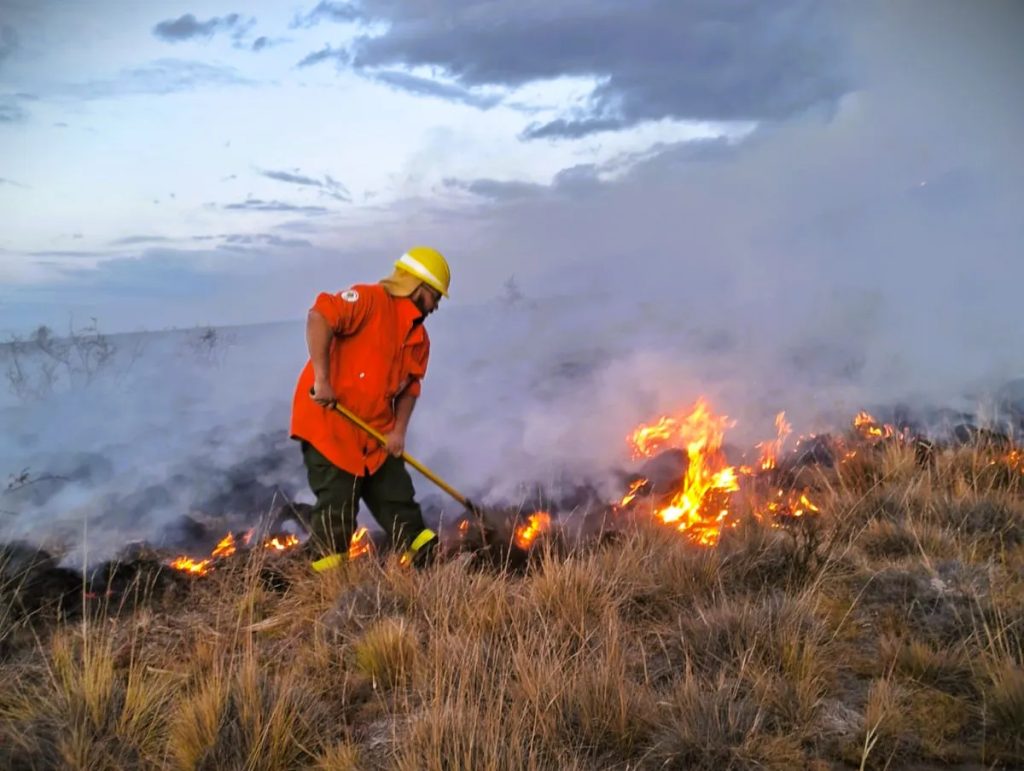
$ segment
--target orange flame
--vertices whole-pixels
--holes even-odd
[[[229,532],[216,546],[211,553],[211,558],[225,558],[233,555],[236,551],[236,546],[233,534]]]
[[[297,536],[290,534],[280,536],[276,536],[269,539],[264,543],[264,548],[279,551],[284,551],[299,545],[299,540]]]
[[[179,556],[170,562],[168,566],[181,571],[199,575],[203,575],[208,572],[211,559],[206,559],[199,561],[194,560],[186,556]]]
[[[776,467],[778,458],[786,439],[792,431],[792,427],[786,420],[784,411],[778,413],[775,419],[775,424],[777,431],[777,438],[770,442],[762,442],[756,445],[761,451],[759,463],[761,470],[770,470]]]
[[[787,491],[777,490],[775,498],[767,501],[758,506],[755,512],[759,518],[769,517],[774,518],[782,516],[795,517],[801,517],[820,513],[818,506],[811,501],[806,491]],[[773,522],[773,526],[778,526]]]
[[[783,412],[778,413],[775,422],[777,436],[775,440],[758,444],[761,453],[757,468],[729,466],[722,448],[725,431],[734,424],[726,417],[716,415],[706,401],[701,397],[684,416],[677,418],[667,416],[650,425],[641,425],[628,439],[635,458],[641,458],[674,447],[684,447],[688,459],[687,472],[669,502],[655,509],[652,514],[657,521],[674,527],[696,543],[709,546],[717,543],[724,529],[739,524],[731,518],[734,493],[740,489],[741,478],[753,477],[760,471],[767,471],[776,467],[785,441],[792,429]],[[779,528],[779,517],[800,517],[818,514],[820,510],[804,490],[776,490],[766,498],[759,496],[752,501],[753,515],[759,519],[770,519],[771,526]],[[634,500],[645,479],[632,484],[619,504],[623,506]]]
[[[516,546],[523,550],[528,550],[540,535],[550,530],[551,524],[551,518],[549,514],[545,512],[535,512],[528,517],[525,523],[516,528],[514,539]]]
[[[628,491],[621,500],[619,505],[625,507],[637,497],[641,488],[648,483],[648,480],[644,478],[640,478],[632,483]]]
[[[368,530],[365,526],[359,528],[353,535],[350,541],[348,552],[348,557],[349,561],[357,559],[372,552],[372,542],[368,537]]]
[[[893,426],[889,424],[880,424],[869,412],[861,410],[853,419],[852,424],[855,431],[862,439],[874,440],[890,438],[898,433],[897,429]]]
[[[232,556],[237,552],[237,543],[233,533],[229,532],[213,549],[209,557],[197,560],[185,555],[181,555],[170,561],[168,565],[177,570],[195,575],[205,575],[211,571],[218,560],[222,560]],[[285,551],[297,546],[300,542],[296,535],[286,534],[269,538],[262,544],[263,548],[274,551]],[[242,536],[242,540],[245,545],[249,545],[255,530],[251,529]]]
[[[695,404],[689,413],[681,418],[663,417],[655,424],[639,427],[629,438],[635,457],[647,457],[655,452],[672,447],[684,447],[688,457],[687,471],[680,490],[667,505],[655,511],[654,516],[663,523],[673,525],[699,543],[709,545],[717,542],[723,523],[729,515],[728,505],[731,494],[740,488],[736,468],[727,464],[721,448],[725,430],[734,424],[726,417],[714,414],[709,404],[701,397]]]

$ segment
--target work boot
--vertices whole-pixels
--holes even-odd
[[[430,529],[425,529],[420,532],[400,559],[401,565],[410,565],[417,569],[425,568],[433,563],[439,541],[438,535]]]

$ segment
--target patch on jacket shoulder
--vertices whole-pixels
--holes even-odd
[[[351,289],[346,291],[341,294],[341,298],[345,301],[355,303],[359,298],[359,292],[353,289]]]

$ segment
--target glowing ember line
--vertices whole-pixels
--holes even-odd
[[[204,559],[194,559],[185,555],[181,555],[168,562],[169,567],[177,570],[195,575],[206,575],[213,569],[217,561],[229,558],[237,552],[238,546],[233,533],[229,532],[212,550],[210,556]],[[296,547],[300,542],[297,536],[290,534],[269,537],[263,542],[262,547],[268,550],[281,552]],[[250,529],[242,537],[243,544],[250,545],[255,530]]]

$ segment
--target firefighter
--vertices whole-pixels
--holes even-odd
[[[419,567],[430,562],[437,544],[437,534],[426,528],[409,473],[402,459],[409,421],[426,372],[429,353],[429,339],[423,322],[449,293],[450,273],[446,259],[435,249],[419,246],[411,248],[396,261],[391,275],[375,284],[357,285],[337,294],[320,293],[307,315],[306,338],[310,358],[299,377],[294,396],[290,436],[300,441],[309,483],[317,498],[308,521],[314,570],[322,572],[342,564],[356,527],[356,516],[361,499],[407,561]],[[386,437],[386,447],[331,408],[335,401],[349,409]]]

